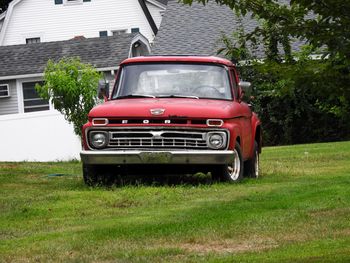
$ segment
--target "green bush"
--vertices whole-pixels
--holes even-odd
[[[36,89],[38,93],[42,98],[51,100],[55,109],[62,113],[67,121],[73,124],[75,133],[81,137],[81,129],[88,119],[88,114],[92,107],[97,104],[96,89],[98,84],[98,80],[103,76],[98,72],[91,65],[82,63],[79,58],[64,58],[56,63],[50,59],[48,62],[44,74],[44,83],[41,87],[38,83]]]
[[[222,39],[225,47],[218,51],[236,62],[245,61],[239,68],[242,79],[252,82],[253,86],[253,95],[256,99],[250,103],[254,105],[254,110],[258,113],[263,123],[265,145],[274,145],[332,141],[350,139],[350,60],[339,53],[330,55],[329,50],[319,49],[312,45],[305,45],[300,52],[291,53],[289,41],[277,30],[262,21],[261,28],[265,34],[260,43],[264,45],[266,58],[259,60],[251,54],[250,50],[254,49],[256,43],[252,42],[247,49],[249,37],[243,30],[235,32],[232,39],[224,35]],[[278,50],[278,45],[283,46],[283,53]]]
[[[285,62],[267,61],[263,63],[253,63],[252,65],[240,68],[242,78],[251,81],[253,85],[253,96],[255,99],[251,102],[262,120],[264,131],[264,141],[266,145],[274,145],[343,140],[350,138],[350,99],[348,85],[350,82],[350,75],[338,71],[334,66],[335,61],[329,60],[314,60],[300,53],[296,60],[289,63]]]

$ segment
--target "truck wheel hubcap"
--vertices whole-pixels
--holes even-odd
[[[259,156],[258,152],[256,152],[255,165],[255,177],[257,178],[259,175]]]
[[[236,149],[234,151],[234,160],[232,164],[230,165],[228,165],[228,171],[230,178],[234,181],[238,179],[240,175],[241,168],[241,164],[239,155]]]

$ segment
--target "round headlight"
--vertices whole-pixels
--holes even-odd
[[[213,134],[209,134],[208,139],[208,146],[213,149],[219,149],[224,147],[225,145],[225,139],[224,134],[218,133],[211,133]]]
[[[106,146],[107,146],[108,142],[107,135],[106,133],[93,133],[91,136],[91,143],[94,148],[102,148]]]

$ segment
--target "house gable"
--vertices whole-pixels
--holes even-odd
[[[40,38],[40,42],[45,42],[67,40],[82,35],[87,38],[98,37],[101,31],[107,31],[107,35],[112,35],[113,31],[124,30],[129,33],[136,28],[151,42],[155,34],[150,23],[154,17],[148,20],[138,0],[103,0],[79,1],[75,4],[70,3],[66,3],[66,0],[61,0],[62,4],[56,4],[58,0],[14,0],[10,4],[6,14],[0,34],[0,45],[5,45],[24,44],[28,38]],[[152,15],[156,16],[158,12],[165,11],[165,6],[157,1],[151,6],[156,11]]]
[[[162,18],[162,14],[165,12],[166,8],[166,6],[159,2],[154,0],[148,0],[150,1],[146,1],[146,5],[153,19],[158,31],[159,28],[161,23]]]

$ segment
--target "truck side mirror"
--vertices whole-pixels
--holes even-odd
[[[251,83],[246,81],[242,81],[242,79],[239,83],[239,85],[241,89],[240,100],[244,99],[242,98],[244,97],[249,98],[251,95],[252,90],[251,85]]]
[[[97,93],[99,99],[104,99],[106,101],[108,100],[109,94],[109,83],[105,81],[107,80],[101,79],[100,79],[98,84]]]

